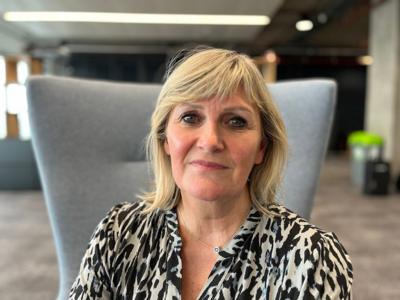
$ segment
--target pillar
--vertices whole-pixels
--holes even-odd
[[[367,100],[365,122],[365,129],[383,136],[385,142],[384,151],[384,158],[390,161],[392,165],[392,174],[396,176],[400,174],[400,1],[396,0],[389,0],[385,1],[371,1],[369,40],[369,52],[373,59],[373,64],[368,67],[367,84]]]
[[[264,55],[260,57],[253,58],[253,62],[257,65],[258,65],[266,83],[271,83],[276,82],[277,74],[277,70],[278,58],[275,52],[274,52],[270,50],[264,53]]]

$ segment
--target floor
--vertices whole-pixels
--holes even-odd
[[[354,270],[354,283],[353,290],[355,299],[372,300],[400,300],[400,194],[393,191],[390,196],[383,197],[362,195],[359,190],[350,184],[350,169],[347,159],[330,157],[326,162],[321,174],[321,178],[315,201],[315,205],[312,216],[312,222],[322,228],[336,233],[352,258]]]
[[[312,222],[324,229],[335,232],[349,253],[353,262],[355,277],[353,288],[355,299],[372,300],[394,300],[400,299],[400,194],[395,194],[385,197],[370,197],[362,196],[358,190],[350,184],[348,160],[344,157],[329,157],[322,171],[321,178],[315,201],[315,206],[312,216]],[[23,299],[38,300],[55,299],[58,279],[56,256],[48,220],[41,192],[6,192],[2,191],[0,197],[0,298],[10,300]]]
[[[37,300],[55,299],[58,285],[58,274],[56,257],[48,219],[45,208],[41,192],[0,192],[0,298],[10,300],[20,300],[24,299]]]

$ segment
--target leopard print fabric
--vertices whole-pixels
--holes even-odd
[[[270,211],[275,212],[279,216],[269,216],[262,214],[253,208],[235,236],[218,254],[218,258],[198,298],[199,300],[218,299],[224,300],[233,299],[249,300],[254,299],[347,299],[352,299],[351,287],[353,278],[350,258],[334,234],[320,230],[281,205],[274,204],[269,206]],[[139,202],[121,204],[114,207],[96,228],[82,261],[80,271],[70,291],[69,299],[115,299],[134,300],[180,299],[182,264],[180,254],[182,243],[179,233],[176,210],[164,211],[157,211],[147,215],[140,214],[145,204]]]

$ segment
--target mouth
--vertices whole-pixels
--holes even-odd
[[[222,164],[221,164],[214,162],[203,160],[193,160],[195,161],[191,161],[190,164],[203,169],[217,170],[221,170],[229,168],[228,167]]]

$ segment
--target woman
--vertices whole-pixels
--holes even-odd
[[[352,268],[349,256],[334,234],[322,231],[274,201],[281,179],[287,152],[287,143],[284,125],[257,68],[247,56],[223,49],[206,49],[194,52],[184,57],[169,75],[162,89],[152,118],[151,129],[148,139],[148,153],[154,172],[154,190],[143,195],[138,202],[121,204],[114,207],[96,229],[82,262],[80,272],[71,290],[70,299],[327,299],[351,299]]]

